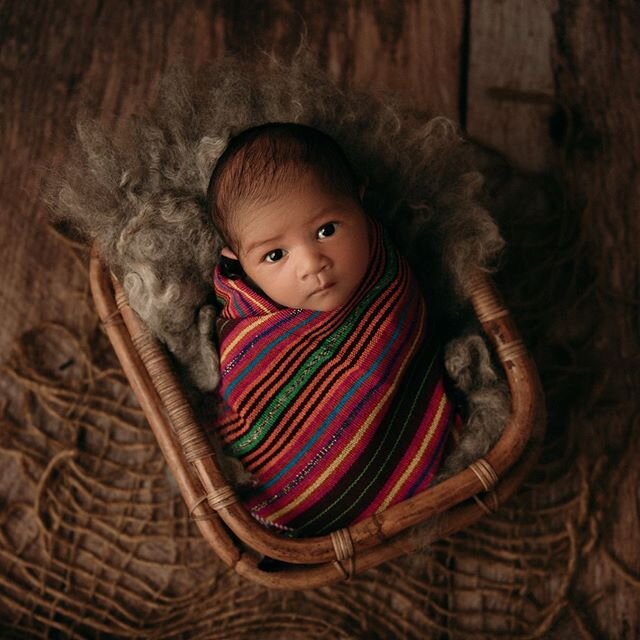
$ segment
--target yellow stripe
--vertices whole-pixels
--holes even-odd
[[[255,306],[259,307],[262,312],[267,313],[273,313],[270,309],[262,303],[259,297],[256,297],[258,294],[247,287],[248,290],[243,292],[243,295],[251,301]]]
[[[432,439],[447,404],[447,399],[444,391],[439,402],[438,408],[429,428],[427,436],[423,441],[418,452],[413,458],[410,465],[409,465],[376,512],[386,509],[400,490],[417,465],[422,461],[425,451],[428,447]]]
[[[242,340],[248,333],[253,332],[261,325],[267,323],[271,317],[267,316],[247,324],[249,325],[235,337],[232,342],[224,346],[224,355],[229,354],[231,350],[235,348],[238,342]]]
[[[288,513],[315,492],[318,486],[322,486],[326,479],[335,472],[336,468],[340,466],[344,460],[351,452],[360,441],[386,402],[389,397],[396,389],[398,382],[401,378],[411,358],[407,357],[404,362],[403,367],[398,373],[394,383],[389,389],[381,401],[377,403],[376,411],[370,415],[368,419],[359,430],[356,435],[342,451],[334,461],[316,481],[313,485],[309,487],[300,495],[296,499],[285,505],[278,511],[269,515],[269,521],[275,521]],[[421,332],[418,330],[408,353],[413,354]]]

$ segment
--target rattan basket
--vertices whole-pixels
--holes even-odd
[[[495,510],[515,491],[538,459],[544,428],[544,404],[536,368],[524,346],[509,312],[504,307],[490,277],[478,272],[468,289],[475,313],[491,343],[506,374],[512,399],[512,414],[499,441],[486,455],[458,474],[427,490],[349,527],[321,537],[290,539],[271,532],[256,521],[238,500],[234,489],[223,475],[210,442],[196,419],[164,348],[152,335],[128,304],[122,289],[101,259],[98,248],[94,246],[91,259],[90,279],[92,292],[101,321],[179,487],[188,509],[204,537],[224,563],[245,577],[272,588],[301,589],[320,587],[352,576],[467,526],[489,511]],[[430,518],[433,525],[417,536],[411,529]],[[277,560],[268,571],[260,567],[262,555]]]

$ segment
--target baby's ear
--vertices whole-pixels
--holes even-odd
[[[241,265],[235,253],[226,245],[221,251],[220,262],[220,266],[222,275],[230,279],[234,280],[238,278],[243,277],[244,273]]]
[[[238,257],[237,256],[228,246],[224,246],[221,251],[221,255],[227,258],[238,261]]]

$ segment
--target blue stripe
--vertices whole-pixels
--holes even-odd
[[[243,312],[239,304],[238,297],[238,296],[235,292],[231,292],[231,301],[238,315],[241,317],[243,316]]]
[[[394,346],[398,336],[404,324],[404,320],[408,310],[408,304],[402,312],[402,316],[396,328],[392,337],[381,354],[377,358],[373,366],[369,371],[367,375],[362,377],[343,398],[332,412],[324,421],[314,435],[307,443],[279,473],[265,484],[261,485],[260,489],[267,489],[272,486],[290,470],[307,452],[324,432],[329,424],[347,402],[354,394],[377,369],[381,362],[385,357],[390,349]],[[358,406],[358,410],[366,400],[366,397]],[[400,353],[396,351],[396,359]],[[373,393],[373,389],[368,393]]]
[[[322,312],[313,312],[306,317],[302,322],[296,325],[268,345],[261,353],[254,356],[249,363],[246,364],[242,371],[231,384],[226,387],[223,391],[223,395],[226,400],[237,384],[247,375],[272,351],[283,341],[298,330],[305,326],[317,317]],[[264,338],[277,329],[284,323],[290,320],[290,317],[286,317],[280,322],[275,324],[260,336]],[[254,345],[250,343],[237,357],[242,355]]]

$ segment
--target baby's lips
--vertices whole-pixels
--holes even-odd
[[[330,289],[334,287],[335,283],[333,281],[322,286],[314,291],[311,295],[315,295],[321,293]]]

